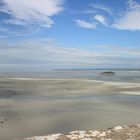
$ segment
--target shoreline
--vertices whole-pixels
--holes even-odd
[[[125,126],[127,125],[121,126],[117,126],[113,128],[104,129],[98,130],[94,129],[96,130],[83,131],[85,130],[79,131],[81,130],[73,131],[72,131],[67,134],[62,134],[60,133],[56,134],[52,134],[44,136],[36,136],[28,138],[22,139],[25,140],[139,140],[140,138],[140,124],[135,124],[137,125]]]

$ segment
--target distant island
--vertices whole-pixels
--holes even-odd
[[[114,76],[116,73],[112,71],[106,71],[101,73],[100,74],[100,75],[107,76]]]

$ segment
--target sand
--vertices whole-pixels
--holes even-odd
[[[128,125],[139,123],[140,119],[140,113],[139,109],[140,103],[140,84],[138,83],[108,82],[89,79],[73,78],[74,79],[46,78],[30,78],[26,77],[10,78],[1,77],[0,80],[0,139],[5,140],[13,140],[20,139],[37,135],[41,135],[59,133],[67,133],[73,130],[86,130],[98,128],[107,128],[112,126],[123,125],[125,124]]]

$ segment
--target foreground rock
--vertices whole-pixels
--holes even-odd
[[[31,138],[27,138],[23,140],[140,140],[140,126],[138,123],[137,125],[129,126],[131,127],[125,126],[119,126],[112,128],[104,130],[97,130],[81,131],[73,131],[66,135],[62,134],[55,134],[43,136],[36,136]]]

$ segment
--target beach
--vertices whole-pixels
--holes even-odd
[[[138,82],[134,83],[130,82],[118,82],[89,79],[90,78],[71,78],[37,77],[25,77],[2,76],[0,79],[0,138],[3,140],[18,140],[29,137],[35,136],[39,136],[49,134],[61,133],[65,134],[71,131],[76,130],[81,130],[100,129],[107,128],[120,125],[130,125],[139,123],[140,119],[139,120],[140,113],[139,109],[140,103],[140,85]]]
[[[81,130],[73,131],[72,131],[67,134],[60,134],[62,133],[48,135],[44,136],[37,136],[23,139],[26,140],[139,140],[140,136],[140,124],[135,124],[137,125],[125,126],[118,126],[111,128],[99,130],[95,129],[96,130],[83,131],[85,130],[79,131]]]

